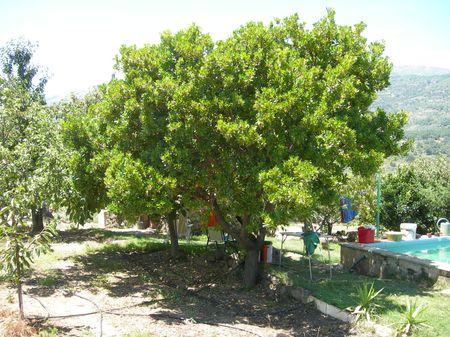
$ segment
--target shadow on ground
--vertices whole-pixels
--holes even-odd
[[[151,241],[144,245],[132,246],[109,243],[96,250],[72,258],[75,264],[63,269],[52,270],[53,284],[44,285],[37,279],[32,279],[27,282],[28,288],[27,292],[33,296],[48,297],[60,291],[66,291],[68,295],[87,289],[91,292],[106,291],[112,303],[120,299],[139,298],[139,304],[121,308],[114,307],[102,308],[104,315],[115,315],[123,317],[148,317],[171,325],[184,324],[189,321],[217,326],[225,325],[229,328],[241,324],[290,331],[289,336],[353,336],[350,325],[323,315],[310,305],[306,305],[289,298],[282,298],[276,285],[264,278],[256,288],[246,289],[240,285],[242,266],[223,259],[217,260],[215,249],[210,249],[207,253],[202,245],[184,247],[184,256],[175,260],[170,255],[166,244]],[[61,232],[61,240],[66,243],[97,240],[103,242],[110,237],[116,237],[115,233],[94,229]],[[322,284],[323,288],[335,287],[337,292],[346,285],[348,291],[348,279],[345,272],[335,271],[334,277],[335,283],[327,282],[327,267],[315,262],[313,271],[316,280],[315,289],[322,289],[316,286]],[[299,285],[307,288],[309,275],[305,261],[296,261],[286,256],[281,270],[286,270],[299,280]],[[397,287],[399,291],[413,294],[415,290]],[[266,268],[263,274],[270,273],[270,268]],[[386,300],[387,307],[394,305]],[[124,233],[117,236],[124,239]],[[132,238],[136,237],[131,234],[125,234]]]

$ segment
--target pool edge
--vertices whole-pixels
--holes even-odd
[[[373,247],[369,244],[351,243],[341,243],[341,263],[346,270],[351,270],[364,275],[382,278],[389,278],[406,279],[416,281],[426,281],[435,282],[440,276],[445,278],[450,279],[450,264],[423,259],[409,255],[387,251],[381,248]]]

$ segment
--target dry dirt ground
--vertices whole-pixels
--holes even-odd
[[[303,337],[332,336],[365,336],[362,332],[345,323],[323,315],[312,307],[288,298],[280,298],[277,292],[270,289],[268,281],[263,281],[254,289],[243,289],[240,284],[240,268],[229,268],[225,261],[215,259],[201,251],[182,259],[172,259],[166,249],[149,252],[97,251],[93,248],[87,253],[82,254],[87,246],[98,247],[101,243],[89,234],[89,230],[82,230],[76,234],[62,233],[62,241],[53,247],[58,259],[50,261],[45,272],[36,272],[25,283],[25,313],[31,324],[39,329],[53,327],[57,329],[57,336],[127,336],[132,337],[165,336],[210,336],[231,337],[264,336],[270,337],[299,336]],[[17,310],[14,289],[4,283],[0,285],[0,310]]]

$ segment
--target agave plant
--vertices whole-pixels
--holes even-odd
[[[376,297],[382,292],[384,288],[377,291],[375,288],[373,283],[370,284],[365,282],[357,288],[358,305],[353,309],[351,309],[353,315],[355,315],[355,321],[359,320],[363,317],[369,322],[371,322],[371,316],[373,312],[378,305],[375,302]]]
[[[403,311],[403,319],[397,332],[397,336],[405,337],[410,335],[413,330],[417,330],[424,327],[431,328],[431,326],[427,325],[422,318],[423,314],[428,307],[422,303],[418,305],[416,301],[412,302],[408,299],[407,300],[406,305]]]

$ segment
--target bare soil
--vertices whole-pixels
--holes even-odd
[[[231,267],[225,260],[214,260],[214,251],[200,253],[177,259],[171,258],[167,250],[141,253],[105,252],[99,251],[70,258],[82,252],[86,245],[94,246],[100,244],[86,231],[80,230],[77,235],[63,233],[61,242],[54,245],[55,254],[61,257],[42,273],[37,272],[25,282],[25,313],[30,325],[40,329],[51,327],[57,328],[59,336],[219,336],[245,337],[250,336],[282,337],[287,336],[315,337],[320,336],[365,336],[362,332],[345,323],[323,315],[311,306],[300,303],[292,299],[280,297],[276,288],[266,279],[261,280],[258,286],[252,289],[242,289],[240,282],[240,266]],[[15,290],[5,283],[0,285],[0,301],[3,312],[17,310]]]

